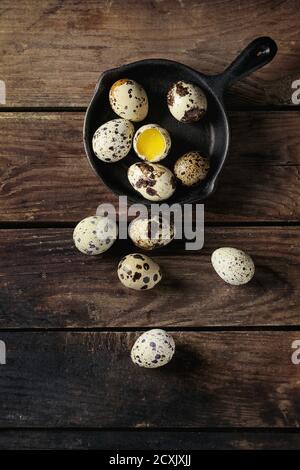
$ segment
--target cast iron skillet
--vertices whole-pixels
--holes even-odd
[[[253,72],[271,61],[274,57],[277,51],[276,43],[269,37],[259,37],[249,44],[223,73],[213,76],[208,76],[198,72],[180,63],[162,59],[149,59],[139,61],[106,71],[101,76],[96,86],[94,95],[87,110],[84,123],[84,142],[86,153],[92,167],[108,188],[118,195],[127,195],[130,202],[137,203],[152,204],[132,188],[127,178],[127,169],[133,163],[140,161],[132,149],[127,157],[117,163],[105,163],[98,159],[94,154],[92,147],[92,138],[94,133],[99,126],[107,121],[118,117],[112,110],[109,103],[109,90],[113,83],[120,78],[134,79],[142,85],[147,93],[149,101],[149,112],[147,118],[139,123],[134,123],[135,129],[147,123],[156,123],[167,129],[171,135],[172,143],[171,150],[168,156],[160,163],[172,169],[176,160],[184,153],[191,150],[197,150],[210,158],[210,169],[206,178],[201,184],[194,187],[188,187],[178,186],[173,196],[165,202],[172,204],[176,202],[182,204],[205,200],[213,192],[219,174],[223,166],[228,150],[230,135],[228,121],[223,100],[225,90],[235,81]],[[172,117],[167,106],[166,97],[169,86],[179,80],[192,82],[200,86],[205,92],[208,102],[208,108],[205,117],[197,123],[192,124],[180,123]]]

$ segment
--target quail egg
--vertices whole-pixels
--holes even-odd
[[[130,223],[128,231],[129,236],[135,245],[142,249],[147,250],[152,250],[156,248],[161,247],[166,245],[172,241],[174,237],[174,225],[169,223],[160,216],[155,216],[151,217],[139,217],[135,219]]]
[[[144,162],[139,162],[130,166],[128,170],[128,178],[130,183],[136,191],[137,191],[145,198],[152,201],[160,201],[165,200],[172,196],[176,188],[176,181],[172,172],[161,164]]]
[[[161,329],[153,329],[143,333],[135,342],[131,351],[131,358],[134,364],[146,368],[157,368],[165,365],[171,361],[175,351],[175,342],[171,335]]]
[[[172,85],[167,94],[167,101],[169,109],[174,118],[183,123],[190,123],[198,121],[205,114],[207,107],[207,100],[203,91],[197,86],[193,84],[182,81],[178,81]]]
[[[97,255],[106,251],[112,246],[116,239],[118,234],[118,229],[115,222],[107,217],[99,216],[90,216],[80,221],[74,229],[73,236],[74,243],[78,250],[87,255]]]
[[[148,124],[141,127],[136,133],[133,140],[133,146],[136,153],[141,159],[146,161],[157,162],[161,160],[166,157],[170,149],[171,145],[171,139],[169,133],[163,128],[156,124]]]
[[[118,276],[123,285],[129,288],[136,290],[142,290],[151,289],[160,281],[162,277],[159,265],[150,258],[148,256],[136,253],[125,256],[121,261],[118,266]]]
[[[255,271],[255,267],[253,261],[250,256],[243,251],[235,248],[228,247],[224,247],[218,249],[214,251],[211,258],[212,264],[215,270],[220,277],[227,283],[234,285],[240,285],[248,283],[252,278]]]
[[[124,158],[129,152],[131,148],[134,131],[134,126],[129,120],[121,119],[116,119],[109,121],[99,127],[94,134],[92,144],[95,155],[101,160],[105,162],[116,162]]]
[[[205,178],[208,172],[209,168],[209,161],[207,158],[203,157],[196,151],[192,151],[185,154],[176,161],[174,168],[174,173],[177,178],[181,181],[183,185],[190,186],[197,184]]]
[[[109,93],[109,98],[110,104],[114,112],[121,117],[136,122],[141,121],[146,118],[148,111],[148,100],[147,95],[143,87],[135,81],[130,79],[120,79],[113,84]]]

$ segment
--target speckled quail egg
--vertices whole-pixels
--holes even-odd
[[[161,164],[145,162],[139,162],[130,166],[128,170],[128,177],[129,181],[135,190],[137,191],[145,198],[152,201],[161,201],[167,199],[172,196],[176,188],[176,180],[172,172]]]
[[[143,87],[135,81],[130,79],[120,79],[113,84],[109,93],[109,98],[110,104],[113,110],[118,116],[136,122],[142,121],[148,115],[148,100],[147,95]]]
[[[192,123],[200,120],[205,113],[207,108],[207,100],[203,91],[197,86],[193,84],[182,81],[178,81],[172,85],[167,94],[167,101],[169,109],[174,118],[183,123]]]
[[[205,178],[208,172],[209,168],[209,161],[207,158],[203,157],[196,151],[192,151],[185,154],[176,161],[174,168],[174,173],[177,178],[181,181],[183,185],[190,186],[197,184]]]
[[[95,155],[102,161],[111,163],[116,162],[124,158],[129,152],[131,148],[134,131],[134,126],[129,120],[121,119],[116,119],[109,121],[99,127],[94,134],[92,144]]]
[[[169,133],[163,128],[156,124],[148,124],[141,127],[136,133],[133,140],[133,146],[136,153],[141,159],[146,161],[157,162],[161,160],[166,157],[169,152],[171,145],[171,139]]]
[[[74,229],[73,236],[74,243],[78,250],[87,255],[97,255],[106,251],[112,246],[116,239],[118,234],[118,229],[115,222],[107,217],[99,216],[90,216],[80,221]]]
[[[134,364],[146,368],[157,368],[165,365],[171,361],[175,351],[175,342],[171,335],[161,329],[153,329],[143,333],[135,342],[131,351],[131,358]]]
[[[250,256],[243,251],[235,248],[228,247],[224,247],[218,249],[214,251],[211,258],[212,264],[215,270],[220,277],[226,282],[233,285],[240,285],[248,283],[252,278],[255,271],[255,267],[253,261]]]
[[[147,290],[151,289],[161,280],[162,276],[159,265],[146,255],[136,253],[125,256],[120,262],[118,266],[118,276],[123,285],[134,290]]]
[[[174,225],[169,223],[164,219],[160,216],[146,217],[142,217],[142,216],[135,219],[131,222],[129,226],[128,231],[129,236],[135,245],[142,249],[147,250],[152,250],[159,247],[165,246],[173,240],[175,234],[174,231]]]

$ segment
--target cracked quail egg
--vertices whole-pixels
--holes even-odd
[[[160,161],[166,157],[170,149],[171,145],[171,139],[169,133],[163,128],[156,124],[147,124],[138,129],[134,137],[133,142],[133,146],[136,153],[142,160],[154,162]]]
[[[131,358],[134,364],[146,368],[157,368],[165,365],[171,361],[175,351],[175,343],[173,337],[165,331],[161,329],[152,329],[145,332],[135,341],[131,351]]]
[[[156,248],[161,247],[166,245],[172,241],[174,237],[174,225],[169,223],[164,219],[160,216],[146,217],[141,216],[133,220],[130,224],[128,230],[129,236],[135,245],[142,249],[147,250],[152,250]]]
[[[74,229],[73,236],[74,243],[78,250],[85,254],[92,255],[98,255],[108,250],[112,246],[116,239],[118,234],[118,229],[115,222],[107,217],[99,216],[90,216],[80,221]]]
[[[177,178],[181,181],[183,185],[190,186],[197,184],[205,178],[208,172],[209,168],[209,161],[207,158],[203,157],[196,151],[192,151],[185,154],[176,161],[174,168],[174,173]]]
[[[235,248],[227,247],[223,247],[214,251],[211,258],[212,264],[218,275],[227,283],[234,285],[242,285],[248,283],[252,278],[254,276],[255,268],[253,261],[250,256],[243,251]]]
[[[130,183],[136,191],[137,191],[145,198],[152,201],[161,201],[167,199],[172,196],[176,188],[176,181],[172,172],[161,164],[145,162],[139,162],[130,166],[128,170],[128,178]]]
[[[125,256],[120,262],[118,266],[118,275],[119,279],[124,286],[136,290],[148,290],[153,288],[162,278],[161,271],[159,265],[150,258],[148,256],[137,253],[133,253]]]
[[[129,120],[123,119],[115,119],[105,123],[98,128],[94,134],[92,144],[95,155],[102,161],[110,163],[116,162],[124,158],[129,152],[131,148],[134,131],[134,126]]]
[[[113,84],[109,93],[109,98],[110,104],[114,112],[121,117],[136,122],[142,121],[148,115],[148,100],[147,95],[143,87],[135,81],[130,79],[120,79]]]
[[[190,123],[198,121],[205,114],[207,107],[207,100],[203,91],[196,85],[182,81],[178,81],[172,85],[167,94],[167,103],[170,111],[174,118],[183,123]]]

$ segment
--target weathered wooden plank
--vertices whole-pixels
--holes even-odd
[[[2,113],[0,117],[0,137],[3,144],[0,150],[0,202],[1,208],[0,221],[53,221],[74,222],[94,212],[100,202],[117,202],[117,198],[106,189],[90,168],[84,153],[82,138],[83,113]],[[206,221],[213,221],[300,221],[300,189],[299,181],[300,145],[298,113],[290,112],[254,112],[250,113],[236,112],[231,115],[232,139],[230,154],[215,194],[206,204]]]
[[[88,257],[78,252],[73,246],[72,229],[0,230],[1,265],[0,270],[0,328],[47,327],[112,327],[187,326],[191,327],[218,326],[299,325],[300,293],[300,274],[299,227],[245,228],[221,228],[207,228],[205,235],[205,247],[199,252],[185,252],[182,245],[174,242],[164,249],[151,254],[163,269],[163,280],[154,290],[138,292],[126,289],[118,280],[116,270],[119,261],[124,254],[138,251],[130,242],[116,242],[112,249],[99,257]],[[213,270],[210,260],[211,252],[219,246],[232,246],[242,248],[252,255],[256,264],[256,276],[247,286],[235,287],[224,283]]]
[[[64,427],[68,426],[83,427],[173,427],[295,427],[299,425],[300,403],[298,391],[299,385],[299,369],[291,361],[291,343],[299,337],[299,332],[226,332],[211,333],[182,332],[173,334],[178,348],[174,360],[164,368],[151,371],[135,367],[130,360],[130,349],[138,333],[65,333],[59,332],[37,333],[1,333],[1,339],[6,342],[8,352],[6,365],[1,366],[0,385],[1,394],[0,409],[0,427]]]
[[[122,0],[107,1],[63,2],[59,0],[51,0],[23,2],[2,0],[0,12],[0,39],[2,47],[0,58],[1,79],[5,81],[7,90],[7,106],[86,106],[101,72],[109,68],[143,58],[163,57],[180,61],[209,74],[220,73],[236,55],[244,47],[255,37],[268,34],[275,38],[279,47],[278,55],[272,64],[235,86],[228,98],[231,105],[247,104],[263,105],[270,104],[291,104],[291,83],[300,77],[299,57],[300,53],[298,10],[297,1],[259,0],[239,1],[213,0],[188,2],[168,0],[162,1],[128,0],[125,8]]]
[[[240,431],[228,432],[216,431],[212,432],[202,431],[151,431],[147,430],[117,431],[87,430],[83,429],[65,430],[61,429],[55,430],[0,430],[0,450],[29,450],[34,449],[41,450],[45,449],[50,450],[153,450],[274,450],[300,450],[300,437],[299,432],[288,431],[274,432],[269,431],[263,432],[246,432]]]

